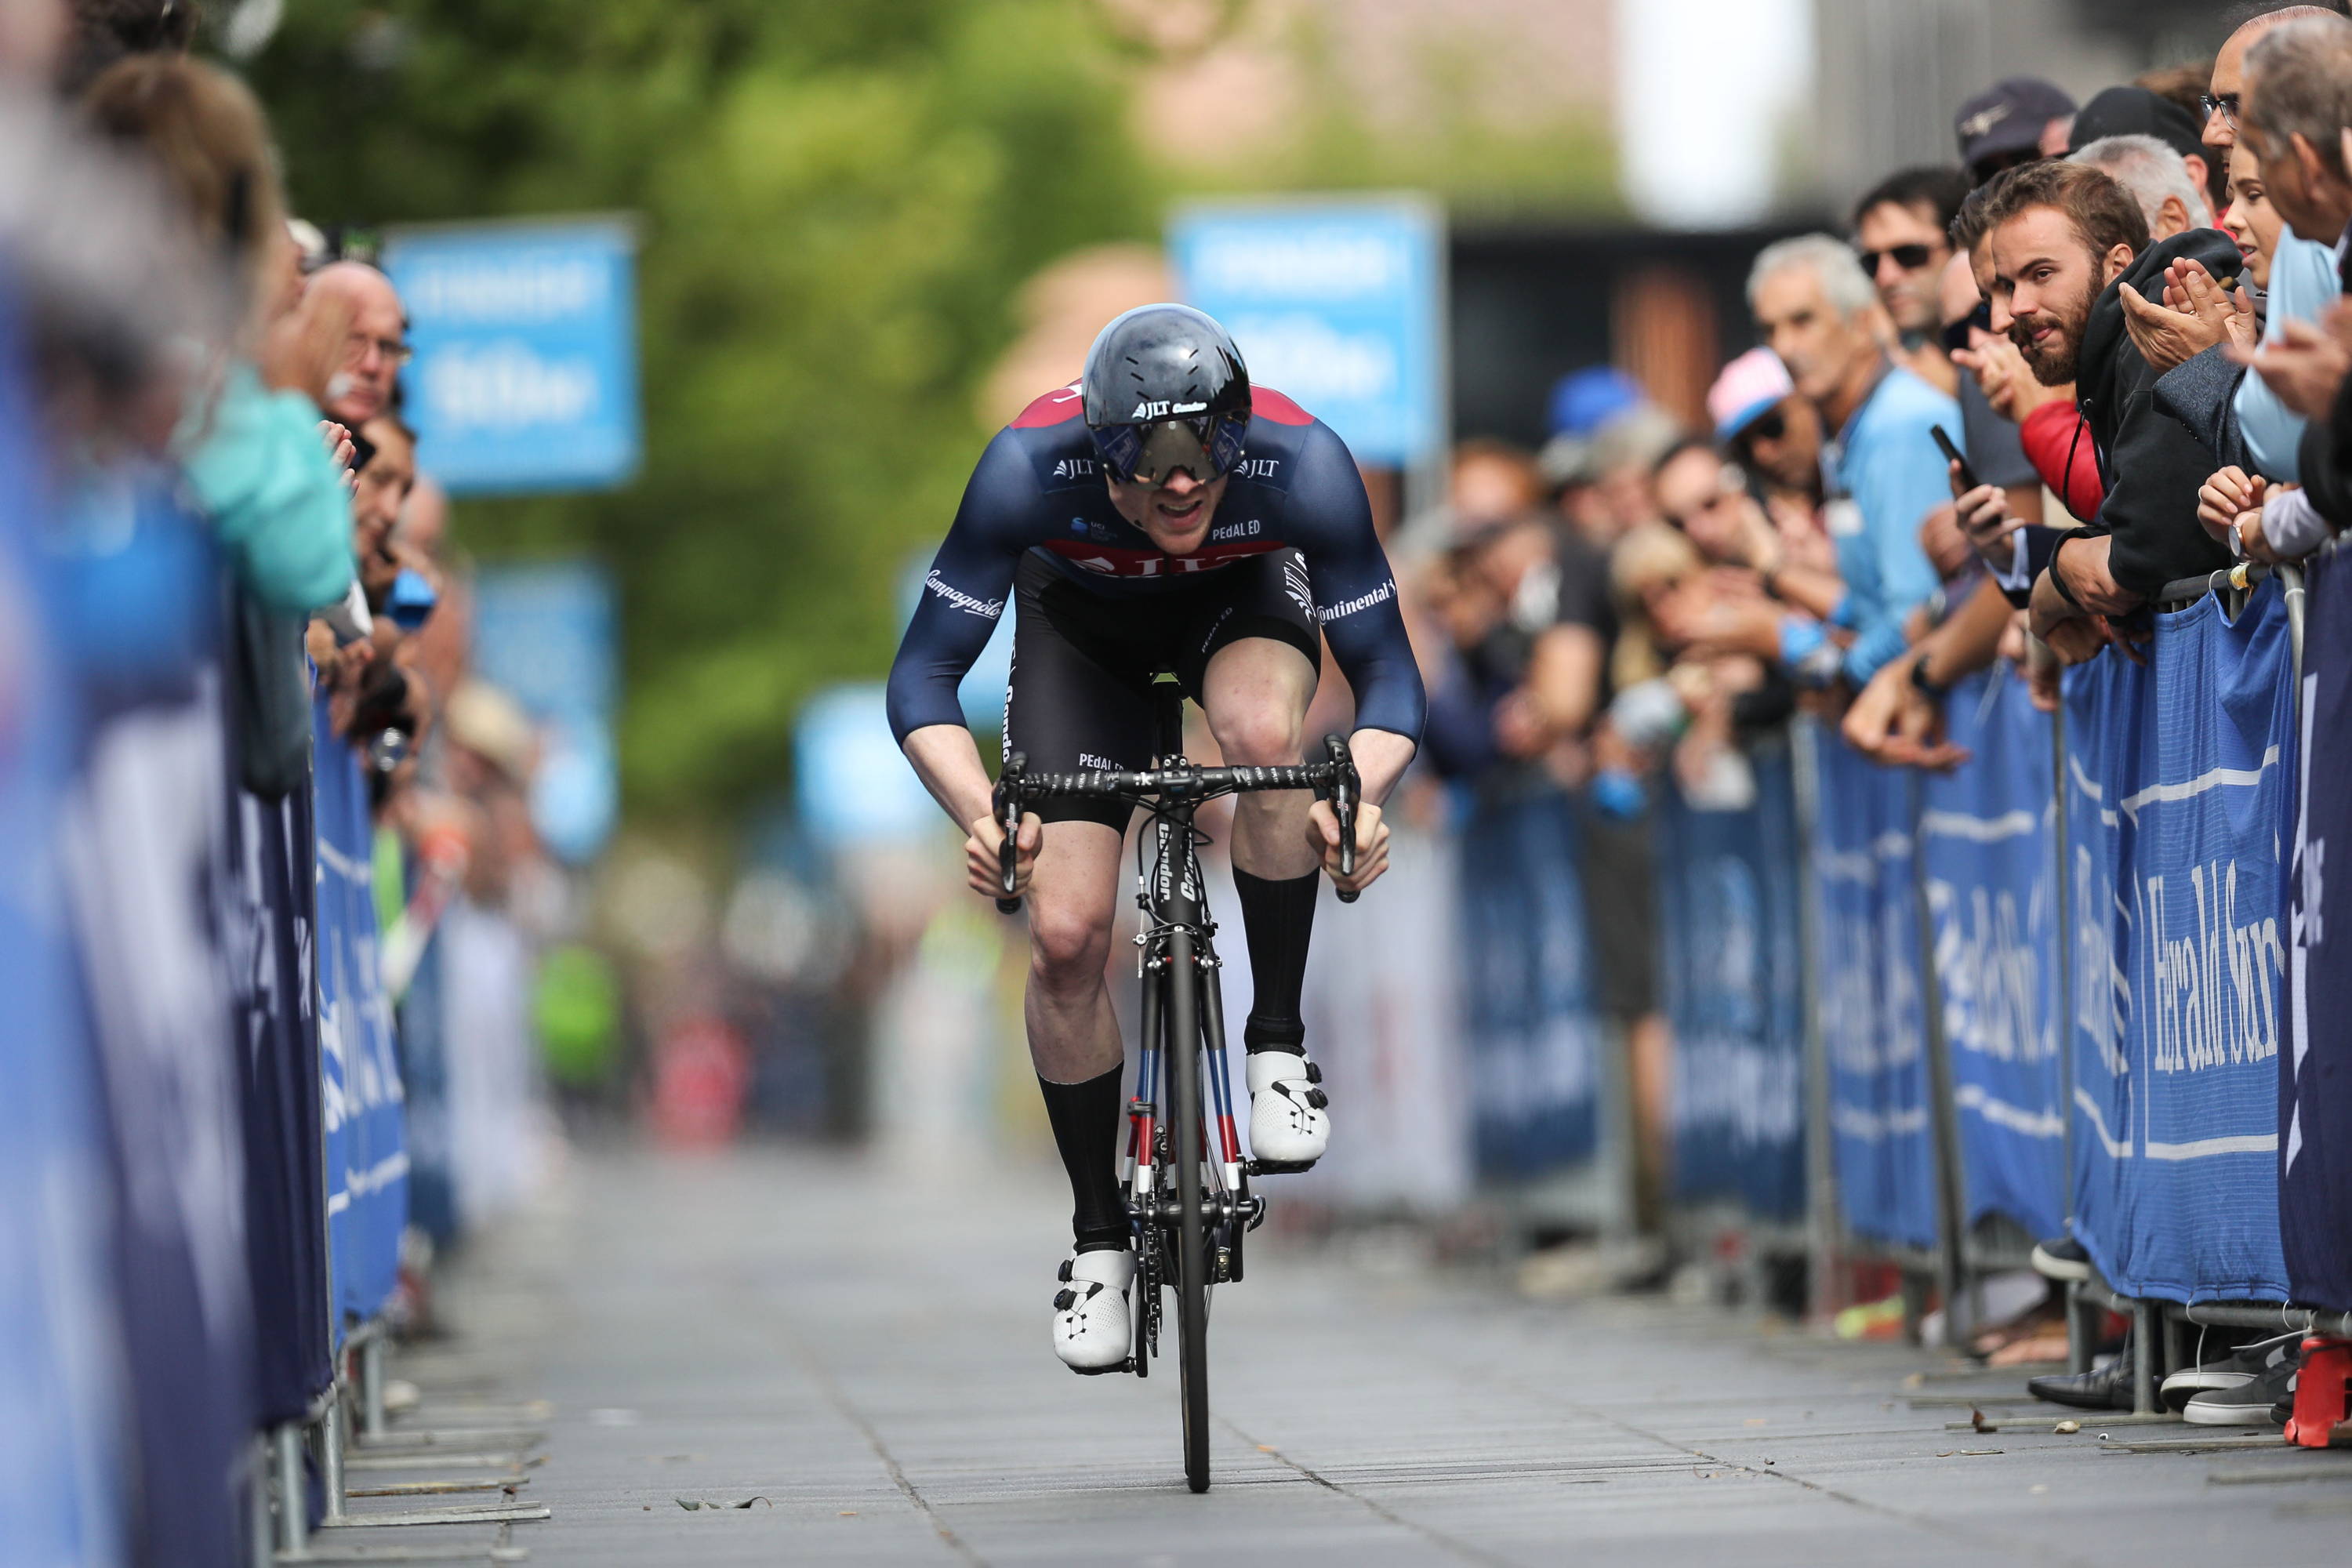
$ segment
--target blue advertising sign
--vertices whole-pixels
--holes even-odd
[[[1801,896],[1792,769],[1787,744],[1771,742],[1751,752],[1757,798],[1738,811],[1695,808],[1671,779],[1665,782],[1656,837],[1663,993],[1674,1036],[1673,1183],[1676,1198],[1736,1198],[1755,1219],[1788,1221],[1802,1217],[1806,1205]]]
[[[1819,1010],[1828,1064],[1831,1131],[1840,1208],[1847,1231],[1856,1236],[1919,1247],[1934,1247],[1937,1235],[1937,1167],[1914,870],[1912,779],[1905,771],[1874,764],[1830,730],[1815,730],[1818,794],[1812,852],[1818,916]]]
[[[370,1319],[383,1309],[396,1287],[400,1240],[407,1217],[404,1099],[391,1004],[383,990],[373,882],[372,826],[366,784],[357,755],[335,735],[324,693],[314,699],[314,784],[317,861],[316,962],[327,1197],[338,1344],[345,1324]]]
[[[2288,910],[2284,867],[2296,763],[2292,654],[2284,597],[2274,581],[2263,584],[2233,624],[2214,596],[2157,619],[2152,668],[2091,668],[2069,679],[2067,728],[2071,792],[2090,807],[2069,817],[2099,838],[2108,866],[2105,885],[2083,890],[2104,921],[2116,1010],[2090,1020],[2113,1037],[2077,1044],[2078,1106],[2076,1232],[2105,1278],[2124,1294],[2189,1301],[2286,1299],[2289,1282],[2281,1247],[2278,1173]]]
[[[589,489],[616,487],[635,474],[641,456],[635,316],[634,237],[628,224],[614,218],[565,221],[491,223],[396,230],[387,237],[383,262],[402,299],[415,358],[407,369],[407,416],[419,433],[419,465],[454,494]]]
[[[1402,467],[1430,457],[1444,440],[1442,385],[1444,377],[1442,216],[1426,202],[1402,197],[1192,206],[1180,211],[1169,232],[1171,258],[1183,299],[1218,319],[1233,333],[1255,382],[1281,391],[1330,426],[1364,462]]]
[[[618,686],[617,608],[610,574],[594,562],[572,561],[484,569],[474,584],[474,666],[484,679],[512,696],[539,725],[541,751],[530,797],[534,827],[557,855],[576,865],[594,857],[610,835],[617,814],[617,764],[613,729]]]
[[[2038,1237],[2061,1235],[2067,1210],[2058,976],[2049,956],[2057,951],[2052,798],[2053,733],[2050,718],[2034,708],[2023,682],[2000,668],[1960,682],[1947,706],[1951,741],[1972,754],[1969,765],[1924,778],[1920,829],[1922,859],[1957,1119],[1966,1223],[1990,1214],[2004,1215]]]
[[[1583,899],[1581,839],[1569,801],[1556,792],[1483,803],[1465,825],[1461,846],[1463,994],[1466,1041],[1476,1088],[1472,1132],[1477,1167],[1486,1176],[1514,1178],[1544,1174],[1593,1157],[1599,1138],[1599,1075],[1602,1046]]]

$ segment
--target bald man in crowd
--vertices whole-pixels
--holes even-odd
[[[355,433],[388,408],[399,372],[409,357],[404,310],[390,279],[377,268],[358,261],[338,260],[322,268],[310,279],[308,287],[350,301],[353,313],[343,364],[329,382],[325,412]]]

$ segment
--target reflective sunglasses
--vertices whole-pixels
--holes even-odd
[[[1948,354],[1970,347],[1972,329],[1990,332],[1990,302],[1981,299],[1969,315],[1958,321],[1946,324],[1943,330],[1943,344]]]
[[[1875,279],[1882,258],[1890,258],[1905,271],[1915,271],[1928,266],[1936,254],[1930,246],[1920,244],[1907,244],[1892,247],[1883,250],[1866,250],[1858,252],[1858,258],[1864,273]]]
[[[1204,485],[1234,469],[1240,458],[1246,419],[1232,416],[1166,420],[1144,426],[1123,425],[1105,426],[1090,431],[1098,455],[1106,468],[1123,481],[1155,489],[1165,485],[1180,468]]]

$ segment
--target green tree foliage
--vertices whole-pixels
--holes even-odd
[[[460,538],[485,556],[590,547],[614,564],[624,592],[627,700],[621,742],[631,808],[670,819],[719,816],[783,783],[794,709],[819,684],[878,672],[896,638],[895,578],[910,553],[941,533],[980,446],[972,388],[1012,331],[1008,303],[1020,282],[1050,258],[1091,242],[1152,236],[1160,203],[1128,134],[1115,57],[1084,0],[302,0],[247,70],[276,120],[297,209],[320,222],[370,224],[612,209],[641,215],[641,331],[648,462],[633,487],[607,496],[470,502],[459,510]]]

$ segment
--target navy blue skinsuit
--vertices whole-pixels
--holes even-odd
[[[1241,459],[1198,552],[1170,557],[1113,509],[1074,387],[1041,396],[992,441],[976,468],[898,651],[888,681],[888,715],[898,740],[927,725],[964,723],[956,687],[987,642],[1010,597],[1020,602],[1005,746],[1027,752],[1033,771],[1141,767],[1150,764],[1149,680],[1155,670],[1173,670],[1195,697],[1209,657],[1244,636],[1285,640],[1319,665],[1319,630],[1354,692],[1358,727],[1387,730],[1418,742],[1425,710],[1423,687],[1360,479],[1341,439],[1279,393],[1257,387]],[[1110,822],[1110,816],[1079,806],[1061,815]]]

